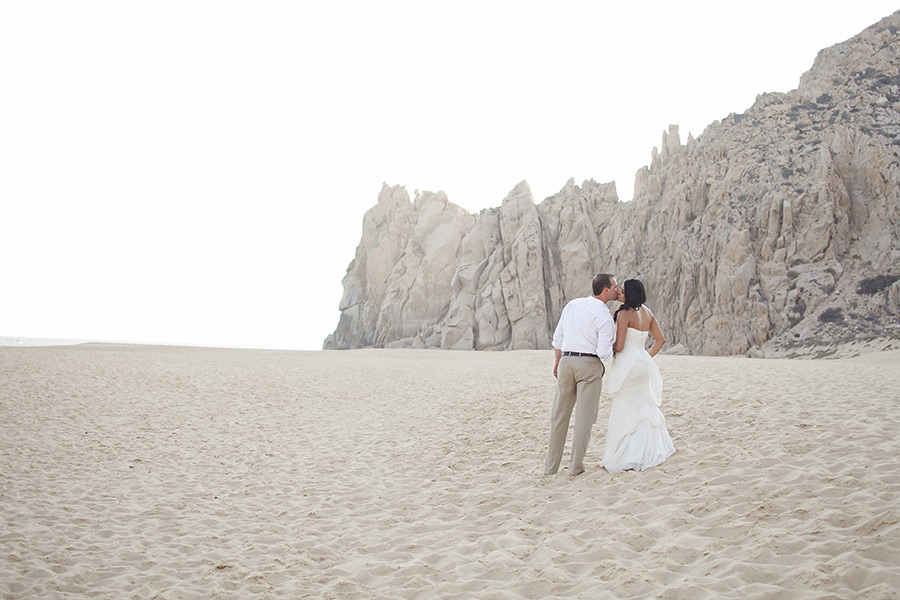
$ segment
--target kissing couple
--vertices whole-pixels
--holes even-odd
[[[601,465],[609,472],[628,469],[639,471],[662,464],[675,450],[661,410],[662,382],[659,370],[653,359],[665,342],[661,329],[651,310],[645,305],[646,296],[643,284],[638,279],[628,279],[621,288],[613,275],[602,273],[595,276],[592,283],[592,295],[570,301],[564,308],[552,339],[555,355],[554,373],[557,383],[551,414],[551,423],[545,475],[558,473],[571,415],[575,413],[570,469],[571,476],[584,473],[584,457],[590,441],[592,427],[597,419],[603,379],[607,372],[608,387],[612,400],[605,450]],[[614,316],[606,304],[615,300],[621,303]],[[655,340],[649,351],[645,347],[649,335]]]

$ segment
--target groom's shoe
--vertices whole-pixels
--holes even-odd
[[[573,468],[571,471],[571,476],[576,476],[581,474],[585,472],[585,470],[582,465],[582,467]]]

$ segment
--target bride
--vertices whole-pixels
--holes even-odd
[[[649,308],[644,305],[646,297],[643,285],[637,278],[625,281],[618,298],[623,304],[614,315],[617,331],[614,347],[616,353],[608,378],[608,388],[613,398],[602,465],[610,472],[627,469],[642,471],[660,464],[673,454],[675,449],[666,427],[665,418],[659,409],[662,393],[661,376],[653,358],[662,347],[665,341],[658,323]],[[648,353],[645,345],[649,333],[655,340]]]

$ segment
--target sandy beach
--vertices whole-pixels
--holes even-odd
[[[444,599],[607,598],[719,599],[724,598],[898,598],[900,590],[900,350],[834,360],[802,360],[658,356],[664,383],[663,409],[677,451],[664,465],[647,471],[610,474],[599,467],[610,400],[605,392],[583,476],[542,476],[553,384],[551,351],[493,353],[397,350],[297,352],[87,344],[78,346],[0,348],[0,448],[0,595],[4,598],[440,598]]]

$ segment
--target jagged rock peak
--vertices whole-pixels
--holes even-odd
[[[798,91],[801,101],[825,104],[847,100],[849,94],[859,90],[859,86],[853,84],[877,77],[886,88],[897,84],[897,43],[899,10],[866,29],[854,38],[822,50],[818,54],[811,69],[802,75]],[[869,102],[873,98],[858,98],[858,103]],[[868,89],[878,96],[878,90]]]
[[[533,194],[527,181],[524,180],[519,183],[509,192],[504,200],[505,201],[516,198],[521,198],[530,199],[533,204],[534,202]]]
[[[385,182],[383,182],[382,188],[378,195],[378,204],[384,203],[397,205],[410,203],[410,197],[405,187],[400,185],[390,186]]]

